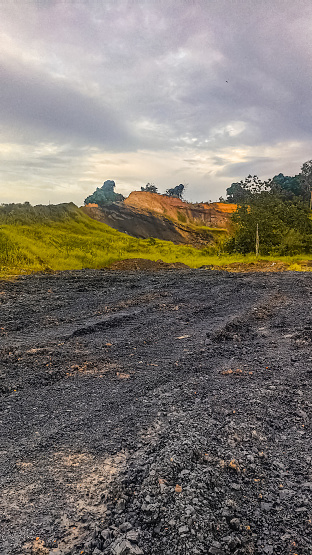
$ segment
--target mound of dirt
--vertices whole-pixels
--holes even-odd
[[[161,260],[154,261],[147,259],[136,258],[132,259],[127,259],[116,262],[107,267],[112,270],[130,271],[141,270],[155,271],[160,270],[177,269],[181,270],[186,269],[190,269],[188,266],[180,262],[172,263],[167,263]]]

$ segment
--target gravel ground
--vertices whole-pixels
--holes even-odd
[[[0,284],[0,437],[0,554],[26,554],[197,555],[247,554],[312,555],[312,451],[311,442],[312,314],[312,273],[236,274],[206,270],[174,270],[153,272],[85,271],[31,276]]]

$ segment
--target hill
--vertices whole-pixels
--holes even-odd
[[[192,204],[177,198],[150,192],[134,191],[123,202],[114,202],[99,206],[98,204],[88,204],[82,209],[87,215],[112,227],[119,231],[128,233],[134,237],[141,238],[155,237],[159,239],[172,241],[176,244],[190,244],[199,247],[215,242],[218,238],[226,235],[231,227],[230,219],[237,206],[233,204],[217,203],[200,203]]]
[[[0,206],[0,275],[7,275],[23,273],[28,273],[32,271],[51,271],[88,268],[101,268],[117,261],[125,259],[142,258],[156,261],[161,259],[165,262],[181,262],[193,267],[197,267],[208,263],[208,254],[206,250],[198,250],[186,245],[176,245],[171,242],[154,239],[143,239],[135,238],[115,230],[104,223],[91,219],[87,214],[72,203],[47,206],[40,205],[32,207],[29,203],[4,205]]]
[[[270,271],[286,269],[311,269],[301,258],[272,256],[260,261],[253,255],[243,256],[237,253],[233,255],[223,254],[214,245],[201,248],[195,248],[189,245],[177,245],[172,242],[153,238],[145,239],[134,238],[124,233],[119,232],[105,224],[90,218],[87,214],[72,203],[47,206],[41,205],[32,207],[29,203],[21,204],[0,205],[0,278],[27,273],[42,271],[48,272],[89,268],[103,268],[123,260],[113,268],[126,270],[147,269],[163,269],[184,264],[192,268],[197,268],[202,266],[217,269],[223,268],[232,271]],[[276,264],[277,259],[281,261],[281,265]],[[156,266],[150,263],[149,261],[157,262]]]

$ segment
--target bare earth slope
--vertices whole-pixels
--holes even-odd
[[[197,270],[147,272],[85,271],[22,277],[14,282],[2,282],[0,292],[1,375],[0,502],[0,553],[5,555],[82,553],[132,555],[192,554],[239,555],[248,554],[311,555],[312,535],[312,479],[311,394],[312,273],[238,274]]]
[[[134,191],[122,202],[108,204],[102,207],[95,205],[87,205],[81,209],[90,217],[103,222],[121,232],[126,232],[134,237],[145,238],[152,237],[180,244],[192,244],[196,246],[213,241],[214,236],[213,229],[224,233],[230,226],[230,218],[237,206],[233,204],[213,203],[202,203],[192,204],[173,197],[153,193]],[[201,226],[212,228],[211,234],[206,230],[200,230]]]

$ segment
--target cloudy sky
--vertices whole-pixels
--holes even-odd
[[[72,201],[81,206],[85,197],[108,178],[116,181],[116,191],[125,194],[153,181],[161,192],[180,183],[188,183],[186,197],[192,201],[217,200],[231,183],[251,173],[266,179],[280,172],[290,175],[298,173],[303,162],[312,158],[312,4],[311,0],[145,0],[0,0],[0,202],[58,203]]]

